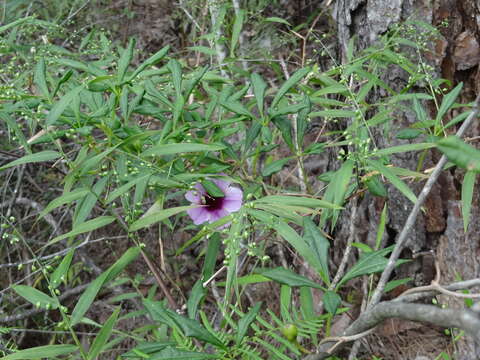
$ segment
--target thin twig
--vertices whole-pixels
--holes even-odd
[[[447,161],[447,157],[443,155],[421,191],[415,204],[407,219],[405,224],[397,240],[386,267],[381,276],[367,309],[372,309],[377,304],[378,304],[382,296],[386,285],[390,277],[400,255],[404,248],[405,243],[410,232],[415,223],[422,206],[431,190],[441,173],[443,168]],[[459,138],[462,136],[477,116],[480,109],[480,95],[475,100],[473,109],[456,134]]]
[[[168,301],[170,305],[174,310],[179,309],[179,307],[176,302],[171,295],[155,265],[153,263],[149,258],[147,254],[141,248],[141,253],[150,270],[153,274],[157,282]]]

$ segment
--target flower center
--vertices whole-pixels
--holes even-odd
[[[215,197],[208,194],[205,194],[204,201],[204,203],[209,211],[213,211],[221,209],[223,205],[223,197]]]

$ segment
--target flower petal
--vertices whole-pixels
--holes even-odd
[[[229,213],[227,210],[226,210],[222,208],[214,211],[209,211],[209,218],[210,216],[209,222],[212,223],[230,214]]]
[[[225,199],[222,204],[222,208],[230,213],[238,211],[241,207],[242,205],[242,201],[240,200],[232,199],[234,200]]]
[[[243,197],[243,193],[241,189],[234,187],[230,187],[226,190],[225,195],[225,200],[237,200],[242,201]]]
[[[195,208],[187,210],[187,214],[190,216],[196,226],[203,223],[209,220],[210,216],[210,214],[205,207],[197,207],[199,208]]]
[[[201,204],[201,194],[196,190],[191,190],[193,191],[189,191],[185,194],[185,198],[192,203],[197,204]]]
[[[226,180],[220,179],[211,179],[211,181],[215,183],[225,194],[227,192],[231,182]]]

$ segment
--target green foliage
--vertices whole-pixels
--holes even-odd
[[[71,338],[52,339],[76,345],[51,345],[22,350],[9,355],[5,359],[50,358],[77,352],[83,360],[101,358],[102,353],[127,337],[138,345],[123,354],[124,358],[181,359],[297,359],[318,344],[317,335],[334,316],[343,312],[340,289],[353,279],[383,271],[392,248],[380,248],[387,220],[387,205],[382,212],[374,250],[363,244],[355,244],[363,253],[333,287],[330,265],[331,236],[350,197],[367,191],[388,201],[392,187],[414,203],[417,199],[406,177],[421,178],[422,163],[415,171],[394,167],[392,156],[437,148],[454,164],[467,170],[462,191],[462,207],[465,231],[468,226],[475,180],[480,164],[479,151],[455,137],[442,137],[446,129],[466,119],[463,113],[443,125],[460,92],[461,84],[445,95],[434,116],[427,114],[425,103],[433,100],[442,82],[434,83],[424,67],[407,57],[397,46],[419,46],[410,38],[412,23],[403,24],[406,35],[397,27],[382,38],[380,44],[356,53],[354,40],[349,44],[348,63],[322,71],[314,64],[293,71],[291,75],[275,79],[276,90],[269,87],[260,66],[237,70],[241,49],[240,35],[249,13],[244,9],[235,14],[223,4],[218,15],[226,19],[230,58],[221,69],[188,65],[166,46],[140,63],[135,39],[130,39],[124,48],[112,44],[105,33],[91,30],[81,42],[67,49],[50,43],[27,48],[18,35],[31,36],[32,29],[56,35],[60,27],[31,17],[20,19],[0,27],[2,47],[11,60],[6,69],[20,63],[19,76],[8,74],[0,92],[0,120],[9,136],[7,149],[19,149],[26,153],[0,167],[2,174],[22,166],[61,165],[61,191],[38,215],[38,220],[71,209],[70,230],[52,235],[31,254],[42,253],[60,245],[68,248],[49,273],[41,259],[35,261],[44,275],[42,284],[10,286],[15,293],[38,308],[58,309],[63,321],[58,326],[69,331]],[[165,303],[153,300],[157,288],[152,286],[146,295],[139,290],[137,278],[121,277],[126,267],[137,259],[145,246],[141,240],[147,231],[163,236],[183,232],[189,238],[175,250],[179,255],[192,245],[203,246],[198,259],[204,263],[186,300],[186,317],[167,307]],[[119,259],[89,283],[70,311],[59,300],[61,284],[78,275],[74,249],[93,233],[99,233],[111,228],[128,238],[129,249],[114,256]],[[210,197],[223,198],[228,195],[211,180],[222,175],[244,190],[243,208],[197,230],[185,214],[199,205],[188,205],[183,195],[200,183]],[[101,326],[88,318],[89,310],[103,288],[128,281],[137,291],[112,298],[113,303],[139,298],[145,309],[123,315],[119,306]],[[272,234],[282,240],[311,268],[316,278],[299,275],[295,269],[270,265],[268,252]],[[325,188],[312,192],[312,176],[305,171],[304,161],[329,150],[338,156],[337,170],[319,176]],[[278,313],[271,304],[258,302],[245,310],[243,293],[262,281],[280,284]],[[395,140],[387,134],[388,147],[377,149],[374,133],[390,134],[394,111],[412,109],[417,121],[404,129],[394,129]],[[218,276],[216,258],[222,258],[226,275],[214,302],[222,321],[216,321],[206,303],[211,302],[209,281]],[[399,90],[392,89],[381,75],[391,66],[407,71],[412,81]],[[288,184],[282,190],[274,186],[286,167],[296,163],[303,186]],[[136,316],[154,321],[128,335],[115,328],[121,320]],[[79,323],[99,328],[87,353],[75,334]],[[329,127],[321,142],[308,142],[307,135],[318,122]],[[318,315],[311,291],[321,289],[325,311]],[[291,28],[291,24],[285,19],[270,16],[261,22]],[[214,57],[218,50],[200,45],[188,49]],[[378,88],[386,95],[372,103],[369,96]],[[246,258],[254,264],[246,270],[240,266]],[[221,22],[205,38],[215,38]],[[277,66],[265,63],[269,70],[279,73]],[[389,290],[403,282],[390,282]],[[419,85],[430,81],[429,88]]]

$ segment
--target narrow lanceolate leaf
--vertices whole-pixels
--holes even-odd
[[[388,262],[388,259],[384,257],[392,251],[392,246],[381,250],[364,254],[361,255],[359,260],[344,276],[337,286],[337,290],[341,285],[354,278],[364,275],[371,274],[377,272],[383,271],[385,267]],[[396,261],[398,265],[407,261],[403,260]]]
[[[462,212],[464,228],[464,232],[467,232],[471,212],[471,208],[473,196],[473,192],[476,178],[476,173],[472,171],[467,171],[465,175],[463,180],[461,197],[462,205]]]
[[[47,83],[46,78],[46,68],[44,58],[42,57],[37,64],[35,68],[34,79],[35,84],[42,95],[48,99],[50,95],[49,92]]]
[[[181,68],[180,64],[177,60],[173,59],[172,59],[168,62],[167,66],[170,71],[172,76],[173,84],[176,93],[176,97],[178,98],[182,96],[182,79]]]
[[[406,144],[382,149],[375,152],[375,156],[381,156],[404,152],[415,151],[423,150],[435,147],[435,143],[414,143],[412,144]]]
[[[251,76],[251,81],[253,88],[253,90],[258,109],[262,117],[263,117],[265,90],[266,92],[267,85],[263,79],[260,75],[256,73],[252,73]]]
[[[240,344],[242,340],[246,334],[250,325],[255,319],[261,307],[262,303],[263,302],[257,302],[254,307],[250,309],[248,313],[241,318],[238,322],[238,327],[235,339],[237,345]]]
[[[160,156],[177,154],[182,153],[198,152],[213,151],[218,151],[227,148],[223,145],[206,144],[188,143],[176,143],[174,144],[163,144],[154,146],[148,149],[141,154],[144,156]]]
[[[73,237],[83,233],[89,232],[97,229],[107,225],[115,221],[115,217],[111,216],[100,216],[100,217],[84,222],[77,226],[69,232],[56,237],[47,244],[50,245],[57,242],[69,237]]]
[[[281,87],[278,91],[273,101],[272,100],[271,108],[273,109],[283,97],[292,87],[296,85],[310,72],[310,68],[309,67],[298,70],[294,73]]]
[[[378,171],[390,181],[392,185],[396,188],[411,201],[414,203],[417,201],[417,198],[410,188],[387,167],[378,161],[371,160],[367,160],[368,165]]]
[[[71,90],[60,98],[60,100],[53,106],[48,115],[46,119],[46,126],[52,125],[56,122],[65,110],[75,98],[79,96],[80,92],[83,90],[83,85],[79,85]]]
[[[169,347],[167,348],[155,353],[154,358],[153,357],[150,359],[162,360],[160,359],[169,360],[194,360],[213,359],[217,359],[219,355],[215,354],[204,353],[189,351],[179,350],[175,348]]]
[[[2,360],[35,360],[41,358],[52,359],[58,356],[69,354],[77,350],[77,346],[65,344],[66,345],[50,345],[35,347],[19,351],[8,355],[2,358]]]
[[[480,172],[480,151],[470,145],[465,143],[459,138],[455,136],[450,136],[446,138],[441,140],[437,144],[438,149],[446,155],[449,161],[450,161],[456,165],[469,171]]]
[[[128,79],[128,81],[132,81],[136,76],[148,67],[154,65],[164,58],[165,56],[168,52],[170,47],[169,44],[161,49],[142,63],[132,74]]]
[[[30,286],[22,285],[13,285],[12,287],[15,292],[26,300],[33,304],[35,306],[43,308],[48,308],[55,309],[59,306],[57,300],[34,288]]]
[[[140,247],[135,247],[127,250],[119,260],[118,260],[109,268],[94,280],[81,295],[72,313],[71,320],[71,326],[78,324],[90,307],[98,293],[104,284],[112,280],[121,273],[125,267],[137,258],[140,253]]]
[[[63,205],[72,203],[74,201],[83,198],[91,192],[91,190],[86,188],[79,188],[69,192],[65,193],[59,197],[51,201],[39,215],[39,218],[41,218],[53,210]]]
[[[460,92],[463,86],[463,83],[461,82],[453,89],[447,94],[444,97],[441,105],[436,117],[436,122],[439,122],[454,103]]]
[[[134,48],[136,42],[134,38],[130,38],[129,43],[126,49],[123,51],[118,63],[117,81],[120,83],[124,78],[127,71],[129,65],[133,57]]]
[[[111,334],[118,317],[120,308],[116,308],[112,314],[107,320],[100,330],[93,343],[91,347],[87,356],[87,360],[92,360],[96,359],[99,354],[106,343]]]
[[[168,218],[169,217],[193,208],[197,207],[197,205],[192,205],[190,206],[183,206],[160,210],[143,217],[131,224],[129,231],[135,231],[145,227],[147,227],[153,224]]]
[[[318,284],[305,277],[297,274],[288,269],[281,267],[271,269],[263,270],[259,269],[255,270],[262,275],[281,284],[287,285],[291,287],[300,287],[304,286],[316,288],[323,288]]]
[[[1,167],[0,166],[0,171],[4,170],[11,167],[24,164],[31,163],[41,162],[53,160],[58,158],[62,155],[61,154],[55,151],[45,150],[47,151],[44,151],[28,155],[13,161]]]
[[[326,291],[328,292],[324,292],[323,299],[322,298],[326,311],[333,316],[336,312],[338,308],[341,304],[341,300],[340,296],[336,293],[332,291]]]
[[[283,221],[279,221],[279,222],[273,225],[274,228],[280,236],[284,238],[313,268],[320,272],[322,271],[322,267],[320,263],[316,257],[313,253],[312,250],[301,236],[291,227]]]
[[[222,341],[206,329],[197,321],[181,316],[170,310],[165,308],[160,302],[156,302],[146,298],[143,302],[146,309],[153,319],[153,320],[168,324],[173,327],[180,329],[185,336],[194,338],[222,348],[226,348]]]
[[[245,11],[246,10],[240,9],[236,14],[232,32],[230,50],[230,57],[234,58],[235,56],[235,49],[239,39],[243,24],[244,21]]]
[[[311,218],[307,216],[304,219],[304,237],[305,241],[312,250],[319,262],[322,270],[320,273],[321,278],[326,284],[330,284],[328,261],[328,250],[330,246],[329,241],[325,238]]]
[[[338,209],[342,209],[342,207],[323,200],[298,196],[274,195],[266,196],[260,199],[256,200],[257,203],[263,203],[276,204],[296,206],[302,206],[312,208],[321,208]]]
[[[64,277],[67,273],[70,267],[71,262],[73,258],[74,253],[74,249],[71,249],[64,257],[61,262],[50,277],[50,285],[53,289],[57,288],[60,284]]]

